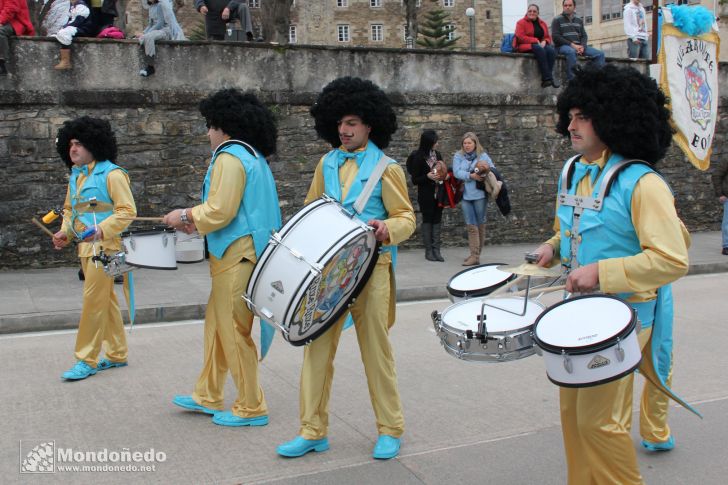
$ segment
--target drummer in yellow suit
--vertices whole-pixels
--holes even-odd
[[[78,245],[78,254],[85,277],[83,295],[83,305],[75,347],[76,365],[62,374],[62,378],[70,381],[85,379],[100,370],[126,366],[128,349],[122,318],[114,289],[114,278],[106,274],[101,263],[92,260],[95,250],[98,255],[102,247],[107,255],[113,255],[121,249],[121,234],[136,214],[136,209],[130,186],[129,178],[125,170],[115,164],[117,153],[116,140],[108,121],[84,116],[64,123],[57,135],[57,152],[71,170],[68,190],[64,204],[63,223],[60,231],[55,234],[53,240],[54,247],[59,250],[69,245],[71,241],[83,239]],[[106,357],[97,362],[103,344]]]
[[[381,149],[386,148],[397,127],[395,114],[385,93],[371,82],[357,78],[346,77],[334,80],[324,88],[311,110],[317,134],[335,148],[323,157],[317,166],[306,200],[310,202],[326,193],[350,210],[380,160],[387,165],[380,180],[359,217],[375,229],[375,237],[384,246],[370,278],[350,310],[354,323],[377,425],[378,438],[372,454],[375,459],[389,459],[398,455],[400,448],[400,438],[404,431],[404,421],[397,383],[395,365],[389,332],[395,320],[395,286],[392,257],[397,244],[409,238],[415,229],[415,216],[408,195],[404,172],[398,164],[384,155]],[[297,458],[311,451],[324,451],[329,448],[328,435],[329,416],[328,407],[334,371],[333,361],[346,316],[344,316],[322,335],[305,348],[300,386],[300,428],[298,437],[277,447],[278,455]]]
[[[568,161],[559,184],[561,202],[557,205],[554,237],[537,249],[539,266],[551,265],[555,255],[569,271],[565,289],[573,294],[598,291],[623,297],[635,310],[641,325],[639,340],[644,355],[639,370],[648,380],[642,402],[643,417],[661,415],[654,409],[657,393],[666,393],[688,408],[693,410],[669,390],[670,353],[672,314],[671,283],[687,273],[690,236],[677,215],[669,186],[652,168],[664,157],[671,140],[667,100],[654,81],[633,69],[622,69],[608,65],[600,69],[588,68],[580,71],[558,97],[558,132],[570,138],[574,150],[580,153],[578,159]],[[594,387],[560,387],[561,422],[570,484],[643,484],[631,435],[633,385],[634,373]],[[610,191],[602,200],[601,210],[586,202],[582,211],[579,200],[599,197],[599,188],[605,175],[618,167]],[[630,159],[639,159],[646,163],[621,164]],[[643,437],[649,425],[643,422]]]
[[[204,363],[192,395],[178,395],[173,400],[174,404],[183,408],[213,415],[212,422],[224,426],[263,426],[268,424],[267,407],[258,374],[258,351],[252,337],[253,316],[244,303],[242,297],[256,262],[266,245],[272,231],[280,228],[281,217],[275,182],[265,157],[275,152],[277,131],[273,115],[254,95],[226,88],[209,96],[200,103],[200,111],[206,120],[213,156],[203,184],[201,205],[172,211],[163,218],[165,223],[187,233],[197,232],[206,236],[210,259],[209,263],[212,286],[205,317],[204,334]],[[228,370],[232,375],[238,394],[231,411],[224,411],[224,386]],[[261,349],[261,355],[266,355],[268,340]],[[265,324],[262,332],[272,338],[272,329],[269,334]]]

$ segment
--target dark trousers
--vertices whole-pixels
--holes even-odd
[[[437,224],[441,223],[443,208],[439,206],[437,202],[434,198],[434,195],[432,191],[426,190],[428,191],[418,191],[418,202],[419,204],[423,222]]]
[[[9,54],[9,37],[15,36],[15,32],[11,24],[8,23],[1,26],[0,29],[0,60],[8,60]]]
[[[551,80],[553,79],[553,67],[555,62],[556,52],[553,46],[549,44],[542,48],[538,43],[532,45],[532,51],[536,58],[541,76],[542,81]]]

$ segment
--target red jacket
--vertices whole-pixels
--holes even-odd
[[[534,35],[534,27],[532,22],[525,16],[517,22],[515,32],[516,52],[530,52],[532,48],[531,44],[538,43],[539,41]],[[554,44],[548,30],[546,23],[539,17],[538,21],[544,33],[543,39],[548,44]]]
[[[10,24],[13,28],[17,36],[26,35],[31,36],[35,34],[34,28],[31,22],[27,5],[26,0],[0,0],[0,24]]]

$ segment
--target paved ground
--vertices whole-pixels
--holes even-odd
[[[558,389],[547,381],[542,360],[536,356],[501,364],[464,363],[446,354],[435,337],[429,316],[430,312],[447,308],[448,300],[401,303],[392,336],[407,426],[400,458],[382,463],[369,458],[377,433],[353,331],[343,334],[338,354],[331,406],[330,451],[287,460],[275,455],[275,445],[296,435],[298,423],[298,380],[302,351],[277,338],[260,372],[269,405],[270,425],[255,429],[228,429],[212,425],[209,417],[183,411],[169,403],[174,394],[190,392],[201,363],[201,324],[197,322],[139,326],[130,336],[130,367],[107,371],[77,383],[62,383],[58,375],[72,364],[73,331],[0,335],[0,387],[5,392],[0,404],[0,475],[2,483],[197,484],[273,483],[280,484],[490,484],[564,484],[566,479],[558,415]],[[725,457],[725,437],[728,433],[728,352],[727,300],[725,290],[728,274],[687,276],[676,284],[675,389],[706,416],[702,421],[680,408],[671,408],[671,422],[678,446],[673,452],[654,455],[638,450],[641,469],[647,483],[664,485],[693,484],[709,485],[725,483],[728,467]],[[154,451],[166,453],[166,461],[154,463],[156,471],[101,473],[59,472],[42,476],[19,473],[21,458],[34,446],[53,439],[57,448],[79,451]]]
[[[81,306],[82,282],[77,279],[77,268],[54,268],[45,270],[13,271],[0,271],[0,334],[7,333],[74,328],[78,325]],[[138,324],[153,322],[203,318],[210,287],[207,263],[180,265],[177,271],[134,270],[135,277]],[[460,264],[467,254],[466,248],[445,248],[443,252],[446,263],[426,262],[422,250],[400,250],[396,274],[398,302],[447,297],[446,286],[452,276],[463,269]],[[721,236],[719,231],[694,233],[690,252],[691,274],[728,272],[728,257],[720,254]],[[534,248],[535,244],[510,244],[484,247],[481,259],[483,263],[504,263],[516,265],[522,263],[524,254]],[[117,292],[122,302],[121,290]]]

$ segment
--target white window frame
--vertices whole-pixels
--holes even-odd
[[[288,40],[290,44],[296,44],[297,42],[297,26],[293,24],[291,24],[290,26],[289,24]]]
[[[370,24],[370,40],[373,42],[384,42],[384,28],[383,24]],[[378,39],[375,33],[378,29]]]
[[[445,8],[453,8],[454,6],[454,0],[442,0],[442,6]]]
[[[445,29],[447,32],[447,40],[452,40],[455,38],[456,26],[454,23],[450,23],[445,25]]]
[[[351,42],[350,25],[348,24],[337,24],[337,39],[339,43],[347,43]]]
[[[249,8],[257,8],[257,9],[261,8],[261,0],[248,0],[248,4]]]
[[[370,8],[381,8],[382,6],[382,0],[371,0],[369,1],[370,5]]]
[[[346,8],[350,5],[348,5],[348,0],[337,0],[336,5],[337,8]]]

